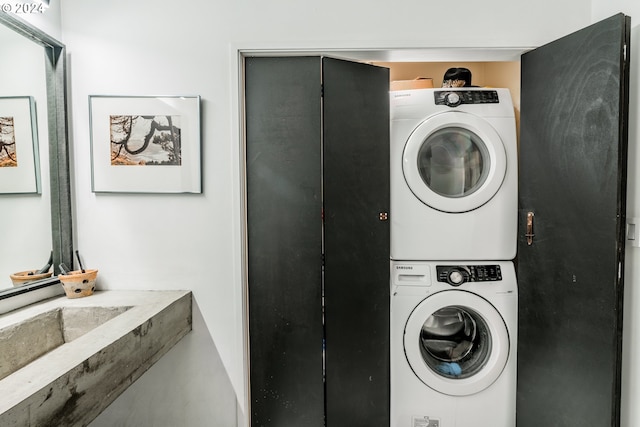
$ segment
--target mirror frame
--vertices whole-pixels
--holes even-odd
[[[72,217],[67,116],[66,79],[66,46],[27,22],[13,15],[0,12],[0,23],[31,40],[44,48],[45,55],[48,127],[51,193],[51,222],[54,274],[51,278],[0,291],[1,313],[63,292],[61,287],[57,278],[60,262],[73,269],[73,250]],[[16,307],[4,308],[5,299],[28,293],[31,297],[24,299]]]

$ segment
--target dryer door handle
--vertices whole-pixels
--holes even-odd
[[[534,213],[530,211],[527,214],[526,232],[525,236],[527,239],[527,245],[531,246],[533,242],[533,237],[535,236],[534,231]]]

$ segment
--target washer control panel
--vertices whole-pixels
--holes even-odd
[[[454,286],[459,286],[466,282],[476,282],[501,281],[502,277],[501,270],[499,265],[454,265],[450,266],[436,266],[438,282],[444,282]]]
[[[482,104],[499,103],[498,91],[492,90],[457,90],[453,91],[450,90],[446,91],[435,91],[434,93],[436,105],[444,105],[452,107],[455,107],[462,104]]]

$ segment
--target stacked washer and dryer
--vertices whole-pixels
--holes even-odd
[[[391,91],[391,427],[514,427],[515,421],[517,319],[517,285],[513,261],[516,251],[517,216],[517,145],[513,104],[508,89],[464,88]]]

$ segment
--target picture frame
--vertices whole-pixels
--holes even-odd
[[[41,194],[41,185],[36,108],[35,99],[30,96],[13,96],[9,97],[0,97],[0,194]]]
[[[159,193],[202,193],[201,157],[200,96],[125,96],[89,95],[89,103],[91,142],[92,192]]]

